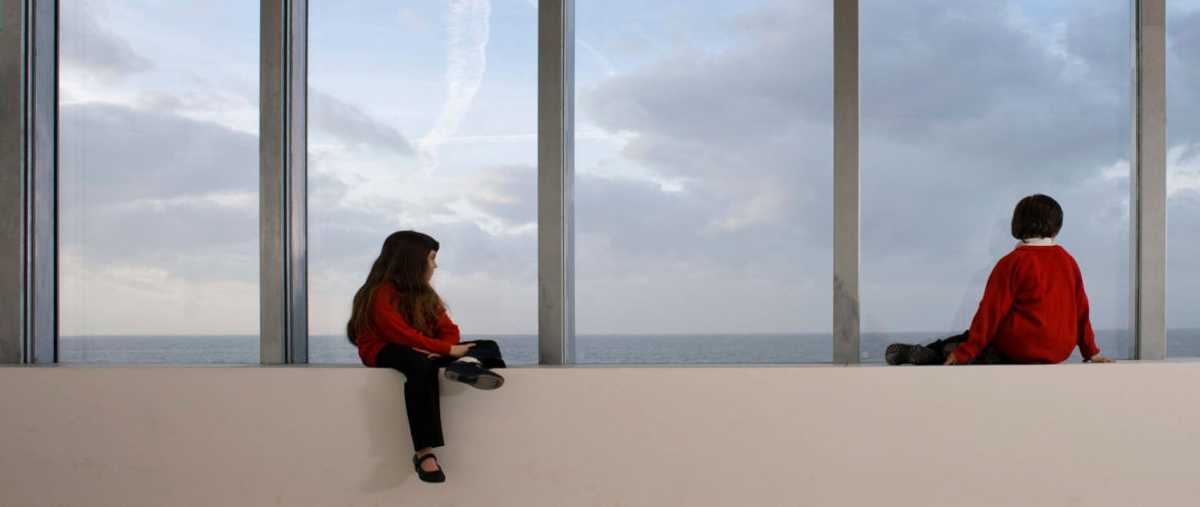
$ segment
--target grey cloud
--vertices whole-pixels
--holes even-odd
[[[372,261],[378,256],[384,238],[393,231],[404,227],[385,215],[373,211],[342,208],[328,208],[309,204],[309,271],[317,275],[325,271],[358,275],[364,279]]]
[[[977,302],[977,291],[961,289],[1013,244],[1004,225],[1016,199],[1037,191],[1054,193],[1069,211],[1063,239],[1083,261],[1100,308],[1120,308],[1127,281],[1126,234],[1122,229],[1124,182],[1099,182],[1099,169],[1126,157],[1128,142],[1128,50],[1118,42],[1094,43],[1127,29],[1126,11],[1078,7],[1067,22],[1060,54],[1008,19],[1003,5],[990,2],[872,2],[862,7],[863,285],[879,292],[864,296],[864,306],[882,329],[934,329],[948,322],[954,309]],[[715,270],[747,263],[724,245],[736,245],[753,265],[785,277],[812,266],[796,283],[830,278],[831,76],[829,18],[810,14],[811,6],[774,1],[737,21],[742,30],[732,49],[716,54],[679,53],[580,91],[581,108],[603,129],[632,136],[623,157],[665,175],[690,178],[687,194],[665,194],[650,186],[634,189],[580,177],[577,188],[581,276],[642,269],[637,262],[666,257]],[[794,197],[768,221],[749,228],[715,232],[707,225],[778,188]],[[1101,326],[1121,325],[1125,311],[1103,311],[1097,318]],[[585,247],[605,250],[589,260]],[[915,293],[931,295],[927,301],[913,301]]]
[[[662,193],[654,184],[580,176],[577,181],[576,224],[577,327],[580,333],[652,332],[789,332],[829,329],[832,260],[828,221],[815,231],[788,220],[731,231],[714,231],[708,225],[713,196],[694,193]]]
[[[308,100],[309,125],[315,131],[353,146],[367,147],[383,152],[390,152],[398,155],[409,156],[413,155],[413,147],[401,132],[395,128],[384,123],[359,107],[317,90],[310,88]]]
[[[395,230],[412,229],[430,233],[444,245],[439,258],[443,267],[460,275],[484,274],[495,279],[522,280],[536,280],[536,241],[530,236],[493,236],[476,224],[462,222],[446,223],[436,220],[415,222],[402,220],[403,216],[424,217],[453,214],[445,202],[426,208],[414,203],[399,201],[380,202],[367,206],[347,206],[340,201],[352,184],[319,169],[310,179],[309,228],[310,252],[310,270],[334,273],[365,273],[378,253],[385,237]],[[486,176],[479,184],[479,191],[465,196],[479,209],[511,226],[536,222],[536,192],[533,168],[514,166],[482,170]],[[485,199],[484,194],[503,196],[508,202]]]
[[[1128,72],[1117,71],[1130,59],[1127,46],[1123,53],[1104,40],[1117,37],[1128,24],[1127,13],[1114,7],[1077,9],[1067,21],[1067,51],[1089,48],[1087,53],[1072,53],[1064,59],[1045,45],[1049,37],[1037,38],[1007,21],[1006,4],[991,2],[913,2],[897,3],[876,1],[863,5],[862,52],[862,104],[864,137],[881,136],[892,142],[911,143],[928,149],[936,139],[936,150],[946,156],[966,159],[990,173],[1010,177],[1017,172],[1034,181],[1052,172],[1082,175],[1126,155],[1128,143]],[[864,142],[864,158],[880,153]],[[1070,62],[1082,62],[1082,67],[1066,65]]]
[[[256,104],[257,96],[236,95],[219,91],[197,88],[198,89],[165,91],[158,90],[142,93],[138,98],[139,103],[143,108],[165,113],[188,111],[220,112],[234,110],[240,107],[253,108]]]
[[[1189,13],[1168,11],[1168,85],[1169,123],[1168,134],[1173,144],[1196,142],[1200,137],[1200,115],[1194,112],[1200,110],[1200,42],[1200,10]]]
[[[805,227],[801,213],[797,212],[785,219],[731,232],[714,229],[709,224],[716,195],[692,192],[663,193],[653,184],[579,176],[576,186],[576,213],[578,268],[582,276],[602,278],[612,275],[652,271],[647,265],[681,263],[696,265],[716,265],[771,272],[773,276],[784,277],[797,273],[809,274],[827,272],[830,262],[805,262],[810,259],[828,258],[830,220],[816,220],[823,223]],[[787,270],[775,269],[785,263],[791,266]],[[830,218],[827,211],[822,217]]]
[[[1177,194],[1170,199],[1168,209],[1168,309],[1168,322],[1174,327],[1200,328],[1200,313],[1195,311],[1198,294],[1200,294],[1200,241],[1196,241],[1200,235],[1200,192],[1188,190]]]
[[[972,307],[993,259],[1012,245],[1006,231],[1007,214],[1018,197],[1038,190],[1053,193],[1068,211],[1063,240],[1085,266],[1100,325],[1119,325],[1125,313],[1121,298],[1127,278],[1124,182],[1094,180],[1096,169],[1126,156],[1124,72],[1116,62],[1126,49],[1099,41],[1127,24],[1119,11],[1089,11],[1067,23],[1065,48],[1086,64],[1087,74],[1069,76],[1046,50],[1000,22],[1004,13],[984,3],[895,4],[863,7],[864,17],[863,247],[864,311],[882,329],[930,329],[949,325]],[[581,107],[604,129],[635,135],[622,157],[664,175],[686,179],[685,192],[663,192],[656,184],[579,175],[575,188],[581,333],[649,326],[649,317],[612,322],[612,315],[651,315],[678,328],[716,320],[730,327],[764,319],[782,331],[827,327],[832,233],[829,30],[826,1],[818,14],[787,1],[770,4],[734,22],[741,31],[733,50],[715,55],[680,53],[580,92]],[[216,192],[256,192],[257,140],[216,125],[114,106],[68,106],[62,110],[64,231],[96,263],[120,259],[166,266],[193,277],[253,277],[257,269],[256,212],[193,203],[151,213],[130,213],[120,205],[136,199],[178,198]],[[407,210],[405,202],[355,207],[340,204],[352,183],[325,173],[319,155],[314,155],[310,185],[310,268],[315,273],[364,274],[386,234],[405,227],[428,231],[443,242],[443,269],[535,283],[537,242],[527,236],[495,237],[471,223],[402,223],[402,211],[425,217],[434,209]],[[314,91],[310,102],[313,128],[350,144],[407,155],[413,149],[401,133],[354,106]],[[497,167],[479,185],[509,201],[468,194],[471,203],[508,224],[528,223],[537,213],[532,167]],[[1187,231],[1200,230],[1200,197],[1184,192],[1171,200],[1172,290],[1198,291],[1200,265],[1185,253],[1199,250]],[[712,225],[749,207],[756,197],[778,190],[792,196],[766,220],[727,230]],[[720,300],[722,313],[690,302]],[[1179,110],[1195,110],[1195,99],[1172,103]],[[1174,37],[1174,52],[1187,48],[1190,38]],[[1187,118],[1172,117],[1173,140]],[[941,16],[912,20],[905,10]],[[666,297],[669,315],[654,313]],[[693,299],[695,293],[710,289],[716,296]]]
[[[642,34],[629,32],[617,37],[611,38],[605,45],[605,49],[624,54],[633,55],[642,54],[653,46],[653,42]]]
[[[219,204],[203,196],[258,195],[258,144],[255,137],[217,125],[160,113],[132,109],[121,106],[92,104],[62,107],[60,127],[60,221],[64,251],[81,255],[93,269],[114,264],[145,265],[169,269],[178,276],[204,280],[223,279],[254,280],[257,276],[257,197],[246,203]]]
[[[62,107],[62,149],[60,173],[64,249],[82,255],[92,270],[115,264],[150,266],[170,270],[173,275],[194,280],[232,279],[255,280],[258,268],[258,140],[253,136],[211,123],[191,120],[172,114],[113,105],[89,104]],[[322,171],[323,161],[317,155],[310,165],[310,256],[313,270],[332,269],[355,273],[368,267],[382,238],[395,229],[421,227],[425,224],[401,224],[396,219],[404,203],[359,209],[338,205],[351,185]],[[203,197],[215,194],[251,194],[250,207],[221,205]],[[463,265],[490,268],[486,263],[467,261]]]
[[[482,169],[478,190],[467,196],[474,206],[503,221],[508,228],[537,223],[537,181],[536,168],[531,166],[500,166]]]
[[[88,2],[67,2],[59,10],[60,33],[59,56],[65,72],[82,72],[104,80],[115,79],[154,68],[152,62],[140,54],[124,39],[100,25],[94,7]]]
[[[212,123],[191,120],[175,115],[134,109],[118,105],[88,104],[62,106],[60,127],[61,157],[64,198],[70,200],[77,194],[80,202],[103,203],[125,202],[136,199],[160,199],[217,192],[256,192],[258,185],[258,142],[255,137]]]

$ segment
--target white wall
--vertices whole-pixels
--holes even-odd
[[[652,368],[509,369],[507,385],[493,393],[446,385],[444,403],[448,446],[439,453],[450,480],[444,485],[420,484],[412,470],[399,373],[335,367],[52,368],[4,367],[0,372],[0,506],[81,505],[732,505],[1195,505],[1200,496],[1200,362],[1034,367],[884,368],[878,367]]]

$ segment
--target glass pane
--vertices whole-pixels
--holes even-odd
[[[60,7],[60,216],[60,289],[61,361],[68,362],[252,363],[258,362],[258,57],[259,10],[256,2],[167,2],[62,0]]]
[[[386,2],[354,2],[314,1],[310,2],[309,185],[310,360],[319,363],[357,363],[360,357],[344,335],[353,296],[363,282],[387,235],[409,228],[430,234],[442,244],[433,285],[445,300],[465,339],[496,338],[511,364],[536,364],[537,294],[536,234],[537,12],[528,2]]]
[[[830,0],[730,2],[708,2],[699,10],[694,2],[678,0],[651,2],[580,0],[576,3],[576,183],[577,361],[583,363],[777,363],[831,361],[832,209],[832,16]]]
[[[1064,225],[1057,241],[1074,256],[1082,270],[1099,347],[1111,358],[1130,356],[1128,226],[1130,119],[1130,2],[1124,0],[1049,2],[1037,0],[890,1],[864,0],[861,6],[861,119],[863,361],[881,361],[886,341],[921,342],[961,333],[969,327],[991,269],[1016,243],[1009,230],[1014,205],[1024,196],[1041,192],[1053,197],[1064,207]]]
[[[1168,91],[1168,240],[1167,305],[1168,355],[1172,357],[1200,357],[1200,270],[1200,0],[1169,0],[1167,19],[1168,57],[1167,71]]]

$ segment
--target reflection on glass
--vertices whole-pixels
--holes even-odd
[[[1168,60],[1167,64],[1168,172],[1168,203],[1167,340],[1169,357],[1200,357],[1200,312],[1195,311],[1200,302],[1200,192],[1200,2],[1185,0],[1168,0],[1167,25]]]
[[[60,4],[59,173],[61,361],[68,362],[258,363],[258,32],[258,6],[247,2],[207,2],[199,3],[65,0]]]
[[[924,342],[961,333],[970,325],[992,266],[1016,244],[1009,231],[1012,211],[1019,198],[1036,193],[1049,194],[1062,204],[1066,219],[1059,240],[1078,260],[1091,301],[1091,315],[1099,346],[1108,357],[1123,358],[1130,355],[1128,237],[1130,79],[1129,2],[1118,1],[1054,4],[1031,1],[994,2],[990,0],[897,2],[868,0],[861,3],[861,121],[863,361],[881,362],[885,342]]]
[[[576,2],[576,295],[577,361],[583,363],[763,363],[826,362],[831,360],[832,180],[832,17],[830,0],[731,2],[705,2],[703,9],[688,1],[637,2],[588,0]]]
[[[357,351],[344,336],[353,294],[361,285],[387,234],[411,228],[431,235],[441,243],[434,285],[445,300],[465,339],[496,339],[512,365],[536,363],[536,238],[537,14],[535,5],[525,2],[356,2],[310,1],[309,36],[309,230],[310,360],[315,363],[358,363]]]

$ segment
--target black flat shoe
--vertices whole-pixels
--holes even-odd
[[[942,364],[944,360],[939,353],[930,348],[919,345],[902,344],[896,343],[888,346],[885,353],[885,360],[887,364],[892,365],[912,364],[917,365],[935,365]]]
[[[427,460],[432,459],[436,460],[436,457],[432,452],[423,456],[414,455],[413,462],[418,476],[422,481],[430,483],[440,483],[444,482],[446,478],[444,472],[441,470],[440,463],[438,463],[438,470],[431,472],[424,471],[421,467],[421,463]]]
[[[462,361],[457,361],[445,367],[444,376],[450,380],[460,382],[482,390],[491,390],[496,389],[503,385],[505,379],[498,374],[475,363]]]

